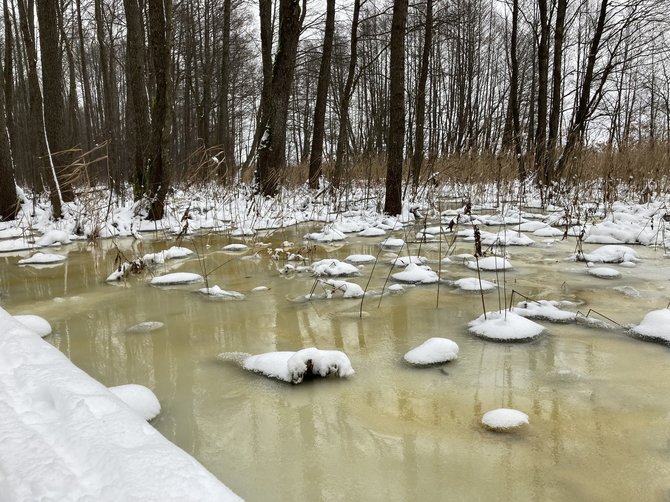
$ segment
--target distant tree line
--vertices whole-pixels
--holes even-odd
[[[55,219],[60,217],[62,203],[74,200],[84,178],[122,193],[130,187],[136,200],[145,200],[149,219],[161,218],[170,187],[195,179],[226,184],[251,180],[263,195],[276,195],[290,173],[300,169],[301,181],[318,190],[324,177],[336,191],[360,174],[355,167],[370,158],[386,165],[386,212],[399,213],[402,186],[413,190],[436,173],[440,160],[487,157],[513,163],[519,179],[531,179],[545,189],[564,177],[585,148],[615,151],[633,147],[659,149],[670,159],[670,42],[667,0],[426,0],[410,4],[407,0],[325,0],[164,0],[2,0],[0,79],[0,217],[11,220],[16,213],[15,183],[50,194]]]

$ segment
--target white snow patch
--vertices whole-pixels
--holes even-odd
[[[39,247],[51,246],[59,244],[69,244],[71,241],[68,233],[62,230],[51,230],[47,232],[35,242],[35,245]]]
[[[230,299],[241,300],[245,299],[245,295],[241,293],[234,291],[230,291],[224,290],[217,285],[207,288],[202,288],[198,290],[199,293],[206,296],[219,299]]]
[[[246,244],[240,243],[232,243],[227,245],[222,248],[223,251],[232,252],[240,252],[245,251],[249,248]]]
[[[357,234],[358,236],[367,237],[374,237],[378,236],[385,235],[385,230],[375,227],[370,227],[362,231]]]
[[[589,274],[599,278],[610,279],[617,278],[621,276],[620,272],[612,268],[608,267],[590,267],[586,270]]]
[[[605,245],[607,246],[602,246],[589,253],[578,254],[574,257],[579,261],[583,261],[605,263],[639,262],[640,258],[638,253],[630,247],[621,245]]]
[[[477,278],[471,277],[473,278],[465,278],[459,279],[453,282],[454,286],[464,291],[489,291],[497,288],[496,284],[492,282]]]
[[[666,308],[649,312],[645,315],[640,324],[631,328],[631,332],[642,337],[665,342],[670,342],[670,309]]]
[[[145,321],[134,325],[127,328],[126,332],[135,334],[146,333],[152,332],[160,329],[164,327],[164,323],[157,321]]]
[[[404,246],[405,242],[403,239],[397,238],[390,238],[390,237],[380,242],[380,246],[384,247],[389,248],[401,247]]]
[[[323,259],[312,264],[312,271],[317,276],[328,276],[332,277],[343,276],[356,276],[361,274],[358,268],[353,265],[334,259]]]
[[[319,242],[326,242],[341,241],[347,239],[344,233],[340,231],[333,228],[327,228],[322,232],[318,232],[306,234],[304,238],[308,240],[313,240]]]
[[[493,256],[491,257],[480,258],[477,262],[477,260],[469,261],[466,263],[467,267],[473,270],[477,270],[478,265],[480,270],[489,271],[504,270],[508,270],[513,268],[511,263],[506,259],[501,257]]]
[[[345,258],[345,261],[354,264],[360,264],[371,263],[376,261],[376,257],[372,255],[360,254],[353,254],[355,255],[350,255]]]
[[[393,259],[389,263],[393,266],[402,267],[400,268],[406,267],[410,264],[423,265],[428,261],[426,257],[420,256],[409,255],[411,256],[404,256]]]
[[[444,338],[434,337],[430,338],[420,345],[407,352],[404,356],[404,360],[412,364],[419,365],[428,365],[446,362],[458,358],[459,349],[458,345],[450,339]]]

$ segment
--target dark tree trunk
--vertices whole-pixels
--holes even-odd
[[[128,120],[132,122],[132,127],[128,127],[133,133],[134,150],[133,155],[133,189],[134,199],[138,200],[144,195],[146,188],[146,164],[148,152],[149,117],[149,109],[145,77],[146,63],[144,58],[145,50],[145,45],[143,25],[143,15],[137,0],[124,0],[124,6],[126,17],[127,33],[127,54],[126,77],[130,101],[132,105],[131,116]]]
[[[231,73],[230,69],[231,61],[230,53],[232,0],[223,0],[223,13],[221,69],[221,84],[219,104],[219,132],[218,137],[223,149],[223,158],[219,165],[220,169],[219,175],[223,178],[227,175],[232,176],[235,166],[233,138],[231,131],[230,108],[230,102],[229,98],[230,88],[230,77]]]
[[[81,78],[83,89],[84,128],[86,141],[85,148],[88,152],[92,146],[92,138],[94,134],[94,126],[92,120],[92,101],[86,52],[85,53],[85,42],[81,12],[81,0],[76,0],[77,18],[77,24],[79,43],[79,55],[81,70]]]
[[[45,129],[43,103],[37,70],[37,52],[35,42],[34,11],[34,4],[29,0],[26,6],[25,0],[19,0],[18,3],[21,28],[28,64],[28,81],[30,101],[29,106],[30,124],[30,135],[33,142],[32,149],[36,165],[43,165],[44,175],[49,190],[52,207],[52,217],[59,220],[62,216],[62,200],[54,166],[52,162],[47,140],[47,134]]]
[[[4,90],[5,86],[5,74],[0,63],[0,78],[3,84],[0,88],[0,221],[9,221],[15,219],[19,208],[19,202],[17,197],[14,166],[11,151],[6,119]]]
[[[562,104],[562,70],[563,58],[562,56],[567,5],[567,0],[558,0],[556,24],[554,38],[554,48],[552,78],[552,90],[551,107],[549,119],[549,128],[547,144],[547,157],[544,168],[544,178],[548,184],[553,178],[554,163],[556,156]]]
[[[354,0],[354,5],[350,39],[350,56],[345,85],[340,98],[340,118],[333,180],[332,185],[334,189],[339,189],[343,177],[345,152],[349,141],[349,107],[352,94],[356,68],[357,64],[358,46],[358,27],[360,11],[360,0]]]
[[[277,51],[273,67],[271,94],[269,104],[263,112],[263,134],[258,147],[257,176],[260,192],[267,196],[276,196],[280,187],[280,178],[286,163],[286,129],[289,100],[295,67],[297,48],[302,22],[300,5],[298,0],[280,0],[279,13],[279,35]]]
[[[164,217],[165,201],[169,186],[170,164],[170,148],[172,141],[171,97],[172,91],[170,62],[171,58],[170,50],[171,30],[172,0],[148,0],[149,22],[149,42],[155,85],[151,114],[151,135],[150,139],[147,182],[148,181],[150,207],[148,216],[148,220],[160,220]]]
[[[423,47],[419,78],[416,95],[416,103],[415,107],[416,113],[416,125],[415,132],[414,149],[412,161],[412,189],[415,194],[418,187],[424,154],[424,138],[426,95],[426,89],[428,74],[430,53],[432,46],[433,0],[427,0],[426,8],[424,44]]]
[[[538,48],[538,79],[537,102],[537,126],[535,136],[535,170],[539,176],[543,173],[546,157],[547,102],[548,96],[549,43],[550,29],[550,25],[547,0],[538,0],[538,4],[540,16],[540,38]]]
[[[319,187],[319,179],[321,175],[323,155],[323,144],[325,133],[325,120],[328,90],[330,84],[331,62],[332,51],[334,35],[335,17],[335,0],[327,0],[327,9],[322,57],[320,66],[314,117],[313,131],[309,169],[309,184],[310,188],[315,189]]]

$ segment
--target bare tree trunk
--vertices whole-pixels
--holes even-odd
[[[335,0],[327,0],[327,9],[323,48],[317,88],[317,94],[314,115],[313,135],[312,139],[309,169],[309,184],[310,188],[315,189],[319,187],[319,178],[321,175],[321,168],[323,157],[323,144],[325,132],[325,118],[329,83],[330,85],[331,59],[334,35],[335,17]]]
[[[14,165],[11,153],[10,140],[6,120],[5,91],[5,73],[0,63],[0,79],[2,79],[2,86],[0,86],[0,190],[0,221],[9,221],[15,219],[20,207],[16,190],[16,186]]]
[[[404,99],[405,81],[405,59],[404,55],[405,37],[408,9],[408,0],[394,0],[390,48],[390,68],[389,72],[390,82],[388,151],[386,185],[384,212],[393,215],[399,215],[402,210],[402,170],[404,157],[405,119],[404,115],[405,109]]]
[[[81,79],[83,87],[83,95],[84,101],[83,105],[85,122],[84,127],[86,141],[85,146],[86,151],[90,150],[92,146],[92,138],[94,134],[94,125],[92,121],[92,102],[86,51],[85,53],[83,26],[81,12],[81,0],[76,0],[77,18],[77,24],[79,43],[79,57],[81,69]]]
[[[28,79],[30,99],[30,120],[31,136],[33,143],[33,154],[37,165],[44,165],[44,178],[49,189],[53,218],[59,220],[62,216],[62,201],[60,191],[55,173],[55,169],[52,164],[45,129],[43,103],[37,70],[37,52],[35,43],[34,6],[32,0],[28,0],[27,5],[24,0],[18,0],[19,14],[22,34],[28,62]]]
[[[433,17],[433,0],[427,0],[426,5],[425,30],[419,78],[416,95],[416,124],[414,146],[414,152],[412,160],[412,188],[414,194],[418,187],[424,154],[424,133],[425,121],[426,89],[428,74],[430,53],[432,45]]]
[[[226,174],[229,176],[233,175],[235,165],[233,137],[231,132],[232,126],[230,116],[230,112],[231,104],[228,96],[230,92],[230,77],[231,73],[230,68],[231,62],[230,53],[232,0],[223,0],[223,13],[221,71],[220,75],[221,79],[221,86],[219,104],[219,132],[218,137],[223,149],[223,158],[219,165],[221,169],[219,175],[223,178]]]
[[[149,153],[147,181],[148,181],[150,207],[148,216],[148,220],[160,220],[164,217],[165,201],[170,181],[170,148],[172,141],[172,125],[171,108],[172,104],[171,61],[170,45],[171,33],[172,0],[148,0],[149,22],[149,40],[151,57],[155,80],[155,86],[151,114],[151,135],[149,147]]]
[[[260,192],[267,196],[274,196],[278,193],[280,186],[280,178],[286,163],[286,129],[289,100],[295,67],[296,54],[302,22],[300,5],[298,0],[280,0],[279,15],[279,36],[277,50],[273,67],[270,103],[263,112],[262,124],[264,131],[258,147],[257,176]]]
[[[537,101],[537,126],[535,136],[535,156],[534,167],[539,176],[543,175],[546,158],[546,142],[548,91],[549,55],[549,47],[550,25],[547,0],[538,0],[538,4],[540,16],[540,37],[537,56],[538,58],[538,78]],[[545,186],[549,180],[543,179]]]
[[[556,151],[558,144],[558,138],[562,105],[562,83],[563,47],[565,24],[565,19],[568,0],[558,0],[556,21],[554,39],[554,49],[552,79],[552,90],[551,107],[549,119],[549,128],[547,145],[547,158],[544,167],[544,178],[548,184],[553,178],[554,163],[556,156]]]
[[[360,0],[354,0],[354,6],[350,40],[350,56],[346,81],[344,88],[340,97],[340,117],[338,138],[336,150],[334,174],[332,184],[334,189],[339,189],[341,181],[343,176],[345,151],[349,140],[349,109],[352,93],[358,56],[358,27],[360,11]]]

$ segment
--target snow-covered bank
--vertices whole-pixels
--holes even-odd
[[[0,499],[15,502],[41,500],[139,501],[236,500],[240,499],[192,457],[168,441],[141,417],[101,384],[76,367],[59,351],[0,308],[0,446]]]

